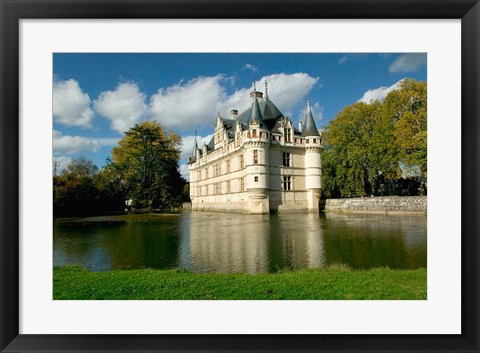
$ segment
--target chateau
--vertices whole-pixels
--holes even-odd
[[[288,211],[299,211],[303,210],[318,211],[321,191],[321,136],[317,129],[307,96],[307,108],[304,123],[300,122],[298,129],[294,127],[290,118],[282,114],[268,96],[267,83],[265,83],[265,96],[254,88],[250,94],[252,106],[240,114],[233,108],[229,119],[217,115],[213,137],[209,143],[199,147],[195,138],[192,155],[189,160],[190,182],[190,195],[192,203],[192,210],[216,210],[263,214]]]

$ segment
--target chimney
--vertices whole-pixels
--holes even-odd
[[[254,92],[256,92],[256,95],[257,99],[262,99],[263,97],[263,93],[258,91],[251,91],[250,93],[250,97],[253,101],[254,96]]]
[[[303,130],[303,122],[301,121],[299,121],[299,131],[302,132]]]
[[[234,109],[232,109],[230,110],[231,116],[233,119],[236,119],[238,115],[238,110]]]

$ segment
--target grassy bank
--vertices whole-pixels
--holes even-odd
[[[349,300],[372,299],[376,300],[407,299],[427,299],[427,269],[407,270],[394,270],[382,268],[367,270],[352,270],[343,266],[335,266],[323,269],[255,275],[241,274],[198,274],[176,270],[153,270],[149,269],[113,271],[95,273],[76,267],[54,267],[54,299],[61,300],[152,300],[161,299],[165,300],[186,299],[209,300],[261,300],[265,299],[284,300],[301,300],[305,299],[328,300]]]

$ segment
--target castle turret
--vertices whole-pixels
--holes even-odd
[[[194,142],[191,156],[189,159],[188,167],[190,172],[190,197],[192,204],[192,209],[196,209],[197,198],[198,194],[198,172],[194,171],[196,167],[195,165],[199,157],[199,153],[196,135],[196,131],[195,130]]]
[[[321,139],[315,123],[311,109],[308,94],[307,96],[307,108],[303,130],[302,132],[306,139],[305,165],[305,169],[308,209],[311,210],[318,210],[320,197],[322,188],[321,179],[321,157],[320,153],[321,147]]]
[[[245,149],[246,165],[246,188],[249,198],[250,209],[252,213],[269,213],[269,173],[268,160],[269,130],[265,127],[265,123],[258,102],[256,89],[254,83],[253,99],[251,113],[248,122],[249,128],[248,137],[244,145]]]

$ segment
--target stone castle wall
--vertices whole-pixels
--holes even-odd
[[[355,212],[378,213],[406,213],[427,214],[427,196],[387,196],[385,197],[375,197],[353,198],[331,199],[324,200],[321,204],[321,209],[327,212]]]

